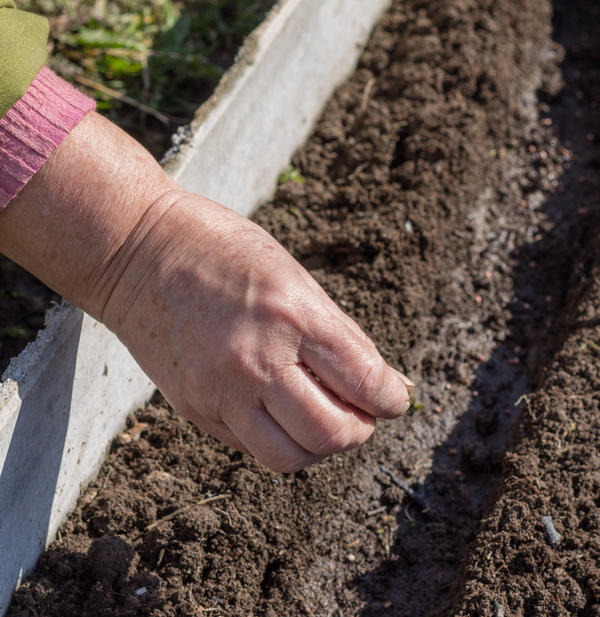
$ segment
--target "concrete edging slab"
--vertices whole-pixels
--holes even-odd
[[[6,611],[13,590],[32,568],[79,496],[82,488],[95,476],[114,435],[120,430],[128,413],[151,397],[154,387],[116,337],[102,325],[65,302],[48,313],[45,330],[9,366],[0,385],[0,601],[0,616]],[[168,152],[164,168],[184,187],[221,202],[246,215],[272,195],[278,176],[296,149],[304,142],[332,91],[351,73],[371,30],[391,0],[281,0],[261,26],[249,36],[236,61],[211,98],[198,110],[188,142]]]

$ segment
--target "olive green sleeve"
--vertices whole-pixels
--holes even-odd
[[[0,0],[0,118],[4,116],[14,103],[21,98],[41,67],[45,64],[47,57],[47,42],[49,29],[48,22],[45,18],[23,11],[17,10],[12,0]]]

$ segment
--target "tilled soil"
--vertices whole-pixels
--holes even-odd
[[[555,37],[567,50],[563,70],[567,87],[550,110],[556,129],[572,150],[572,164],[561,180],[562,186],[545,206],[549,213],[564,212],[575,208],[579,216],[569,234],[561,238],[572,246],[568,292],[559,319],[554,322],[562,340],[560,351],[546,370],[541,387],[527,399],[517,447],[506,456],[500,497],[482,524],[482,530],[465,564],[461,594],[457,599],[454,614],[468,616],[487,614],[600,617],[600,222],[600,5],[596,2],[569,3],[563,0],[555,3]],[[549,517],[561,538],[552,538],[541,517]]]
[[[541,0],[401,0],[395,3],[376,29],[354,76],[335,94],[309,142],[292,162],[301,176],[280,186],[273,202],[264,206],[254,217],[299,259],[342,307],[373,337],[386,359],[419,382],[418,403],[408,415],[395,423],[381,423],[369,444],[297,474],[284,476],[266,471],[248,457],[228,450],[175,417],[159,397],[130,419],[127,431],[116,440],[97,481],[92,484],[31,578],[18,591],[8,615],[228,615],[408,616],[458,613],[468,615],[598,615],[598,374],[598,245],[597,127],[600,79],[590,63],[598,58],[592,1],[557,5],[557,35],[567,50],[564,93],[559,67],[563,48],[551,40],[551,5]],[[544,535],[540,515],[551,515],[563,540],[552,546]],[[521,408],[527,408],[516,445],[501,463]],[[485,512],[482,531],[469,550]]]

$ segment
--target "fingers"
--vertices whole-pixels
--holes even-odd
[[[407,411],[413,399],[414,385],[410,380],[387,364],[370,340],[344,315],[336,325],[318,323],[314,325],[310,337],[304,340],[300,353],[300,360],[312,369],[327,386],[341,398],[374,417],[389,418],[396,418]]]
[[[324,457],[307,451],[291,438],[265,409],[257,408],[253,409],[237,411],[232,414],[229,425],[238,440],[244,444],[246,450],[256,457],[263,464],[279,472],[293,472],[320,461]]]
[[[279,375],[263,398],[264,404],[269,413],[286,433],[306,451],[322,456],[352,448],[366,441],[373,432],[376,419],[353,406],[341,400],[332,392],[317,382],[304,366],[294,364],[285,368]]]

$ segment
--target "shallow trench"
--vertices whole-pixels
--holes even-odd
[[[282,184],[274,200],[257,212],[255,219],[272,232],[375,340],[386,359],[419,381],[418,405],[401,421],[381,425],[368,445],[293,476],[280,477],[257,466],[253,461],[219,446],[167,412],[160,398],[130,421],[127,437],[116,441],[98,480],[90,487],[32,578],[18,591],[9,615],[190,615],[209,608],[215,615],[441,615],[450,612],[462,559],[500,485],[503,455],[519,415],[521,396],[534,390],[561,341],[559,324],[582,237],[578,225],[578,172],[572,146],[558,139],[555,126],[572,95],[562,96],[554,107],[549,103],[560,89],[560,48],[550,40],[551,6],[545,1],[429,0],[396,3],[374,33],[355,75],[333,98],[308,144],[292,161],[302,181]]]

